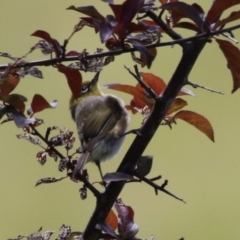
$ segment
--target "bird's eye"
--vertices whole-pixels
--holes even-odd
[[[82,85],[81,93],[86,93],[88,90],[88,86],[84,85],[83,87]]]

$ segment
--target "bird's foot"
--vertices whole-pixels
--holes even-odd
[[[129,131],[128,131],[118,137],[122,137],[125,136],[129,134],[134,134],[138,136],[142,136],[141,131],[140,133],[140,129],[133,129]]]

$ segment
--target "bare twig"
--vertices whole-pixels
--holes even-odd
[[[134,175],[140,179],[141,182],[141,180],[143,181],[154,188],[156,195],[158,194],[158,191],[161,191],[174,198],[184,203],[187,203],[184,200],[178,197],[167,190],[164,188],[167,186],[168,182],[168,180],[165,180],[163,184],[161,185],[157,185],[159,184],[154,183],[152,179],[147,179],[149,178],[138,176],[135,172]],[[155,179],[154,180],[155,182]]]
[[[155,91],[151,88],[142,80],[137,68],[137,65],[133,66],[135,67],[135,70],[137,74],[134,74],[130,69],[125,66],[124,66],[127,70],[140,84],[149,94],[153,99],[154,97],[154,99],[158,97],[158,95],[154,92]]]
[[[227,38],[236,43],[237,45],[239,43],[238,40],[235,39],[232,33],[233,32],[228,33],[230,34],[230,36],[224,33],[220,34]]]
[[[68,40],[64,40],[64,43],[62,47],[62,57],[64,60],[65,57],[67,44],[70,42]]]
[[[136,179],[136,178],[132,180],[129,180],[127,183],[141,182],[143,180],[140,178]],[[157,176],[148,180],[152,181],[156,181],[161,179],[163,177],[160,175],[158,176]]]
[[[158,176],[157,176],[148,180],[153,181],[159,180],[163,177],[160,175]]]
[[[190,82],[188,79],[187,84],[193,87],[194,88],[201,88],[208,91],[215,93],[224,95],[224,93],[220,91],[214,90],[204,86],[191,82]]]

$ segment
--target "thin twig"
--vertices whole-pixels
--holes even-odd
[[[62,47],[62,56],[61,56],[64,60],[65,57],[67,45],[69,42],[68,40],[64,40],[64,43]]]
[[[137,77],[141,79],[141,76],[139,72],[138,67],[137,65],[134,65],[135,72],[137,76]]]
[[[165,9],[161,9],[161,10],[158,17],[160,19],[162,19],[162,17],[165,11]]]
[[[147,85],[141,78],[139,73],[138,72],[136,65],[137,66],[136,64],[135,67],[134,65],[136,72],[137,70],[137,75],[133,73],[130,69],[125,66],[124,66],[127,71],[137,80],[140,84],[149,94],[152,98],[156,99],[158,96],[154,91],[154,90]],[[140,76],[137,76],[138,75]]]
[[[129,183],[140,182],[143,180],[140,178],[136,179],[136,178],[133,179],[126,182]],[[152,181],[156,181],[161,179],[163,177],[160,175],[158,176],[157,176],[148,180]]]
[[[191,82],[190,82],[188,79],[187,84],[193,87],[194,88],[201,88],[208,91],[219,94],[224,95],[224,93],[220,91],[214,90],[204,86]]]
[[[158,176],[157,176],[148,180],[153,181],[159,180],[163,177],[160,175]]]
[[[238,40],[237,40],[232,36],[234,35],[230,33],[232,32],[228,33],[231,35],[229,37],[228,35],[224,33],[220,34],[227,38],[231,40],[237,44],[239,43]]]
[[[134,173],[135,176],[139,178],[139,179],[143,181],[154,188],[156,195],[158,194],[158,191],[161,191],[174,198],[184,203],[187,203],[184,200],[178,197],[167,190],[164,188],[167,186],[168,182],[166,179],[162,185],[158,185],[151,180],[153,179],[147,179],[149,178],[139,176],[137,173]],[[155,179],[154,180],[155,182]]]

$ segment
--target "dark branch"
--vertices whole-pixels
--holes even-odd
[[[152,11],[148,11],[147,14],[147,16],[151,18],[158,26],[163,29],[163,31],[173,39],[176,40],[181,40],[182,38],[182,37],[170,28],[166,24],[162,19],[161,17],[164,11],[162,10],[160,13],[159,17]],[[181,45],[182,45],[182,42],[178,43]]]
[[[235,26],[231,27],[214,31],[202,33],[192,37],[179,39],[177,40],[159,43],[159,42],[153,44],[145,45],[146,48],[152,48],[177,45],[175,44],[181,45],[185,43],[198,40],[202,40],[209,41],[209,37],[211,36],[218,35],[223,33],[232,31],[236,29],[240,28],[240,24]],[[44,60],[34,61],[16,65],[10,67],[13,68],[25,67],[40,66],[49,66],[62,62],[79,61],[79,57],[74,56],[76,57],[55,58]],[[100,58],[102,57],[120,55],[126,53],[139,51],[136,48],[132,47],[133,48],[114,50],[115,51],[110,51],[98,53],[86,55],[86,59]],[[0,65],[0,70],[3,70],[9,67],[9,63],[4,65]]]

